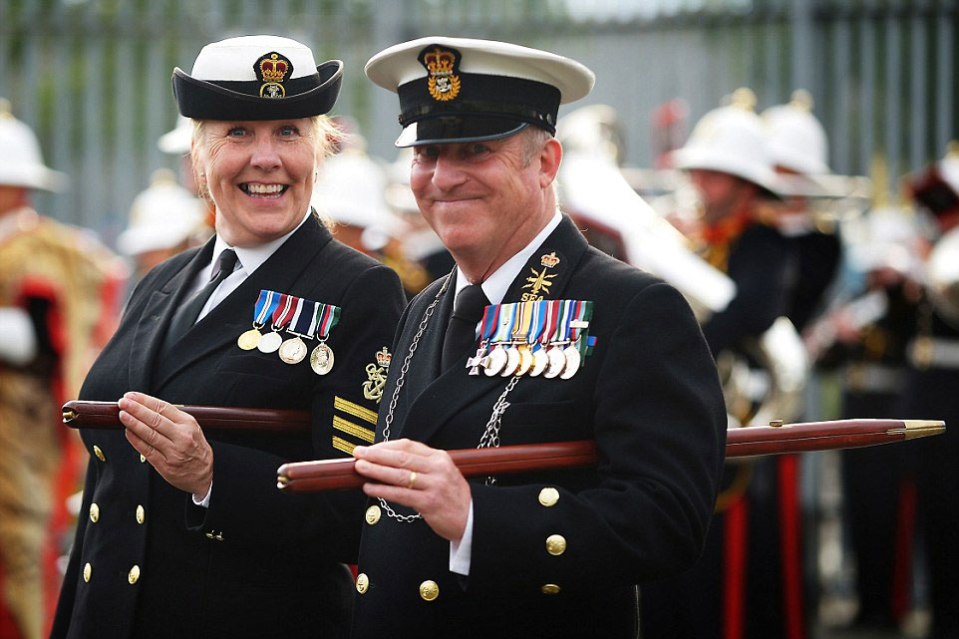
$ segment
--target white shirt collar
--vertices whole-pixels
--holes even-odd
[[[202,282],[209,281],[213,267],[222,251],[228,248],[233,248],[236,252],[239,264],[247,277],[250,275],[271,257],[274,252],[294,233],[302,226],[312,213],[311,209],[294,229],[279,238],[255,247],[230,247],[220,235],[216,236],[211,262],[200,272]]]
[[[502,302],[511,284],[519,274],[530,257],[543,243],[548,236],[561,223],[562,215],[558,208],[551,219],[526,247],[509,259],[483,282],[481,286],[490,304],[498,304]],[[470,283],[465,275],[457,265],[456,295]]]

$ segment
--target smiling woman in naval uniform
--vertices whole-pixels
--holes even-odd
[[[275,486],[277,466],[286,461],[342,456],[372,438],[391,339],[405,300],[398,279],[390,269],[334,240],[309,205],[320,157],[326,153],[331,129],[325,114],[332,108],[340,86],[343,63],[334,60],[317,66],[308,46],[275,36],[247,36],[216,42],[201,49],[190,75],[176,68],[172,82],[181,114],[194,120],[193,153],[197,182],[215,207],[215,236],[204,246],[177,256],[153,269],[135,289],[117,333],[92,368],[79,396],[83,400],[119,401],[121,430],[82,430],[90,460],[78,528],[57,611],[53,637],[339,637],[348,632],[350,575],[342,563],[353,560],[363,499],[357,493],[302,498],[279,494]],[[311,431],[295,436],[264,432],[203,431],[192,417],[175,407],[182,404],[303,410],[311,413]]]

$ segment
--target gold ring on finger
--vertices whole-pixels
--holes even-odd
[[[415,471],[411,471],[408,480],[407,488],[410,490],[414,489],[415,483],[417,478],[417,474]]]

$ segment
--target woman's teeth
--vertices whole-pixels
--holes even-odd
[[[289,187],[279,184],[256,184],[246,183],[239,186],[243,191],[249,195],[259,197],[279,197]]]

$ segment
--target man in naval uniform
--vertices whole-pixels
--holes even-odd
[[[323,156],[331,129],[327,116],[336,98],[343,68],[338,60],[317,66],[308,46],[277,36],[244,36],[206,45],[197,57],[191,75],[176,68],[172,82],[181,114],[196,121],[192,156],[200,187],[216,208],[216,234],[205,246],[184,252],[153,269],[134,290],[119,328],[92,368],[79,394],[82,400],[119,401],[121,430],[83,429],[82,438],[91,455],[76,538],[62,588],[53,637],[143,638],[148,637],[344,637],[348,630],[352,580],[344,562],[354,559],[364,499],[356,492],[301,499],[276,490],[276,468],[286,461],[346,456],[355,444],[372,441],[390,341],[405,301],[398,278],[390,269],[334,240],[309,205],[319,157]],[[310,411],[311,430],[295,434],[261,431],[204,430],[176,404]]]
[[[369,500],[360,551],[353,628],[355,637],[459,637],[572,636],[635,637],[638,631],[638,585],[652,578],[684,570],[698,558],[713,508],[724,449],[726,419],[718,378],[703,337],[684,298],[668,284],[593,249],[557,206],[554,184],[563,149],[553,135],[559,105],[586,96],[595,78],[583,65],[562,56],[500,42],[434,37],[396,45],[371,58],[365,72],[376,84],[399,93],[403,132],[396,145],[414,147],[410,184],[422,212],[457,261],[455,270],[423,290],[403,316],[377,427],[377,444],[354,450]],[[446,450],[590,439],[598,446],[600,464],[591,468],[464,479]]]

